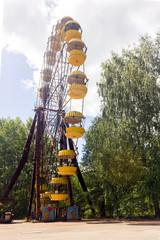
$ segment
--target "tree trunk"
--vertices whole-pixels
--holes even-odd
[[[100,206],[99,204],[100,208],[100,215],[103,219],[104,218],[106,217],[105,210],[105,200],[103,197],[101,201],[100,199]]]
[[[155,195],[152,195],[153,204],[154,204],[155,213],[155,217],[158,218],[160,217],[160,211],[159,202]]]

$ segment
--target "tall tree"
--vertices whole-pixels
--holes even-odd
[[[160,77],[159,79],[160,71],[160,59],[159,55],[160,49],[160,34],[159,32],[154,40],[153,40],[147,35],[141,38],[138,44],[129,49],[123,50],[121,56],[117,54],[113,53],[111,59],[102,64],[102,79],[98,85],[99,94],[102,98],[102,102],[103,116],[112,121],[117,122],[117,128],[122,128],[122,136],[123,144],[132,145],[133,151],[137,150],[142,159],[145,170],[145,183],[152,198],[155,208],[155,215],[160,216],[159,202],[160,198],[160,194],[158,190],[158,186],[160,183],[156,169],[160,169],[160,161],[159,148],[160,140],[159,136],[160,132]]]
[[[154,40],[147,36],[141,37],[138,44],[135,44],[127,49],[123,49],[121,54],[112,53],[111,58],[102,64],[102,78],[98,84],[98,91],[101,98],[102,116],[99,121],[93,123],[86,135],[86,147],[87,153],[83,161],[89,163],[92,169],[99,168],[96,173],[103,178],[99,183],[103,186],[102,182],[107,183],[112,186],[111,196],[114,203],[114,213],[123,206],[128,206],[123,204],[118,199],[133,195],[137,188],[139,192],[136,193],[140,200],[136,200],[145,204],[146,199],[151,199],[150,204],[154,204],[155,216],[160,216],[160,210],[159,208],[160,194],[159,190],[160,180],[159,174],[160,168],[160,80],[159,76],[160,72],[160,59],[159,55],[160,49],[160,34],[159,32]],[[109,188],[105,187],[103,193]]]

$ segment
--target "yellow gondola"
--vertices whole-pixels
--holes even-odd
[[[85,97],[88,90],[86,86],[79,84],[74,84],[69,87],[69,92],[68,94],[70,98],[75,99],[81,99]]]
[[[61,31],[59,28],[58,31],[60,33],[61,41],[65,41],[66,32],[65,31],[65,24],[69,21],[73,20],[70,16],[66,16],[61,19],[60,27],[62,27]]]
[[[69,30],[77,30],[77,31],[81,28],[79,23],[77,21],[72,20],[68,21],[65,25],[65,32],[67,32]]]
[[[42,78],[44,82],[50,82],[52,77],[52,73],[51,69],[47,68],[45,68],[42,73]]]
[[[71,65],[76,66],[81,66],[83,63],[84,65],[84,63],[86,59],[86,54],[81,50],[72,50],[71,52],[70,50],[70,55],[68,60]]]
[[[77,39],[81,39],[82,36],[80,32],[76,30],[68,30],[65,35],[65,40],[67,43],[71,40],[76,38]]]
[[[43,100],[44,92],[44,87],[42,86],[39,90],[39,95],[41,100]]]
[[[74,71],[70,73],[68,77],[67,81],[70,85],[75,84],[85,84],[86,75],[81,71]]]
[[[84,118],[83,114],[77,111],[71,111],[67,113],[66,114],[64,118],[64,122],[68,123],[73,124],[81,123],[82,119],[83,118]]]
[[[47,64],[52,65],[54,65],[56,62],[55,53],[53,51],[49,51],[46,53],[47,59]]]
[[[60,51],[61,47],[61,40],[59,34],[57,34],[52,36],[51,37],[51,48],[53,52],[57,52]]]
[[[83,51],[84,49],[85,48],[86,48],[85,44],[82,40],[77,38],[73,38],[73,39],[69,41],[67,47],[67,51],[69,52],[73,50],[79,50]]]
[[[74,150],[62,150],[58,152],[58,158],[63,159],[71,159],[75,158],[76,154]]]
[[[61,175],[74,175],[77,169],[77,167],[67,166],[63,166],[65,167],[58,167],[58,174]]]
[[[69,21],[73,20],[70,16],[66,16],[62,18],[61,21],[62,27],[64,25]]]
[[[48,189],[48,188],[45,184],[41,184],[43,185],[40,185],[40,191],[47,191]],[[36,189],[36,184],[34,186]]]
[[[66,133],[65,134],[67,138],[74,139],[81,138],[83,135],[85,131],[84,128],[80,127],[69,127],[67,128],[66,129]]]
[[[68,194],[51,194],[50,199],[53,201],[58,201],[67,200],[68,198]]]
[[[50,184],[56,184],[54,185],[59,184],[68,184],[68,180],[64,177],[63,178],[61,177],[57,178],[52,178],[52,181],[51,179]]]

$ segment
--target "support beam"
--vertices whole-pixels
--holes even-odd
[[[86,195],[87,199],[92,211],[92,213],[95,213],[95,208],[94,210],[93,204],[88,192],[87,187],[86,185],[83,177],[79,167],[78,164],[76,156],[73,160],[74,163],[77,168],[77,172],[76,173],[79,181],[84,192],[86,192]],[[68,139],[70,150],[74,150],[74,148],[73,144],[72,139]]]
[[[36,193],[36,218],[38,221],[41,217],[41,215],[40,206],[41,206],[40,201],[40,161],[42,154],[41,156],[42,144],[43,136],[45,125],[44,117],[44,113],[41,108],[40,106],[38,109],[37,107],[37,126],[36,141],[35,158],[35,173]]]
[[[30,192],[29,202],[28,211],[28,217],[32,216],[31,215],[31,211],[33,198],[34,189],[35,181],[35,169],[36,167],[35,162],[35,158],[33,164],[32,178]]]
[[[71,177],[69,176],[67,176],[68,183],[67,186],[69,198],[69,202],[70,206],[74,206],[74,203],[72,190],[71,181]]]
[[[37,126],[36,141],[36,145],[35,156],[36,154],[35,161],[35,166],[36,182],[36,218],[38,221],[41,217],[40,208],[40,164],[41,148],[41,141],[43,134],[43,128],[44,128],[43,124],[43,120],[42,113],[40,108],[38,108],[37,111],[38,118],[37,121]]]

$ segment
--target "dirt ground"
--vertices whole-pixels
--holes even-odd
[[[160,240],[160,221],[122,221],[106,220],[100,221],[94,220],[90,220],[74,222],[64,222],[36,223],[26,222],[19,220],[20,221],[15,221],[11,224],[0,224],[0,240],[37,240],[35,239],[42,240],[76,240],[123,240]]]

